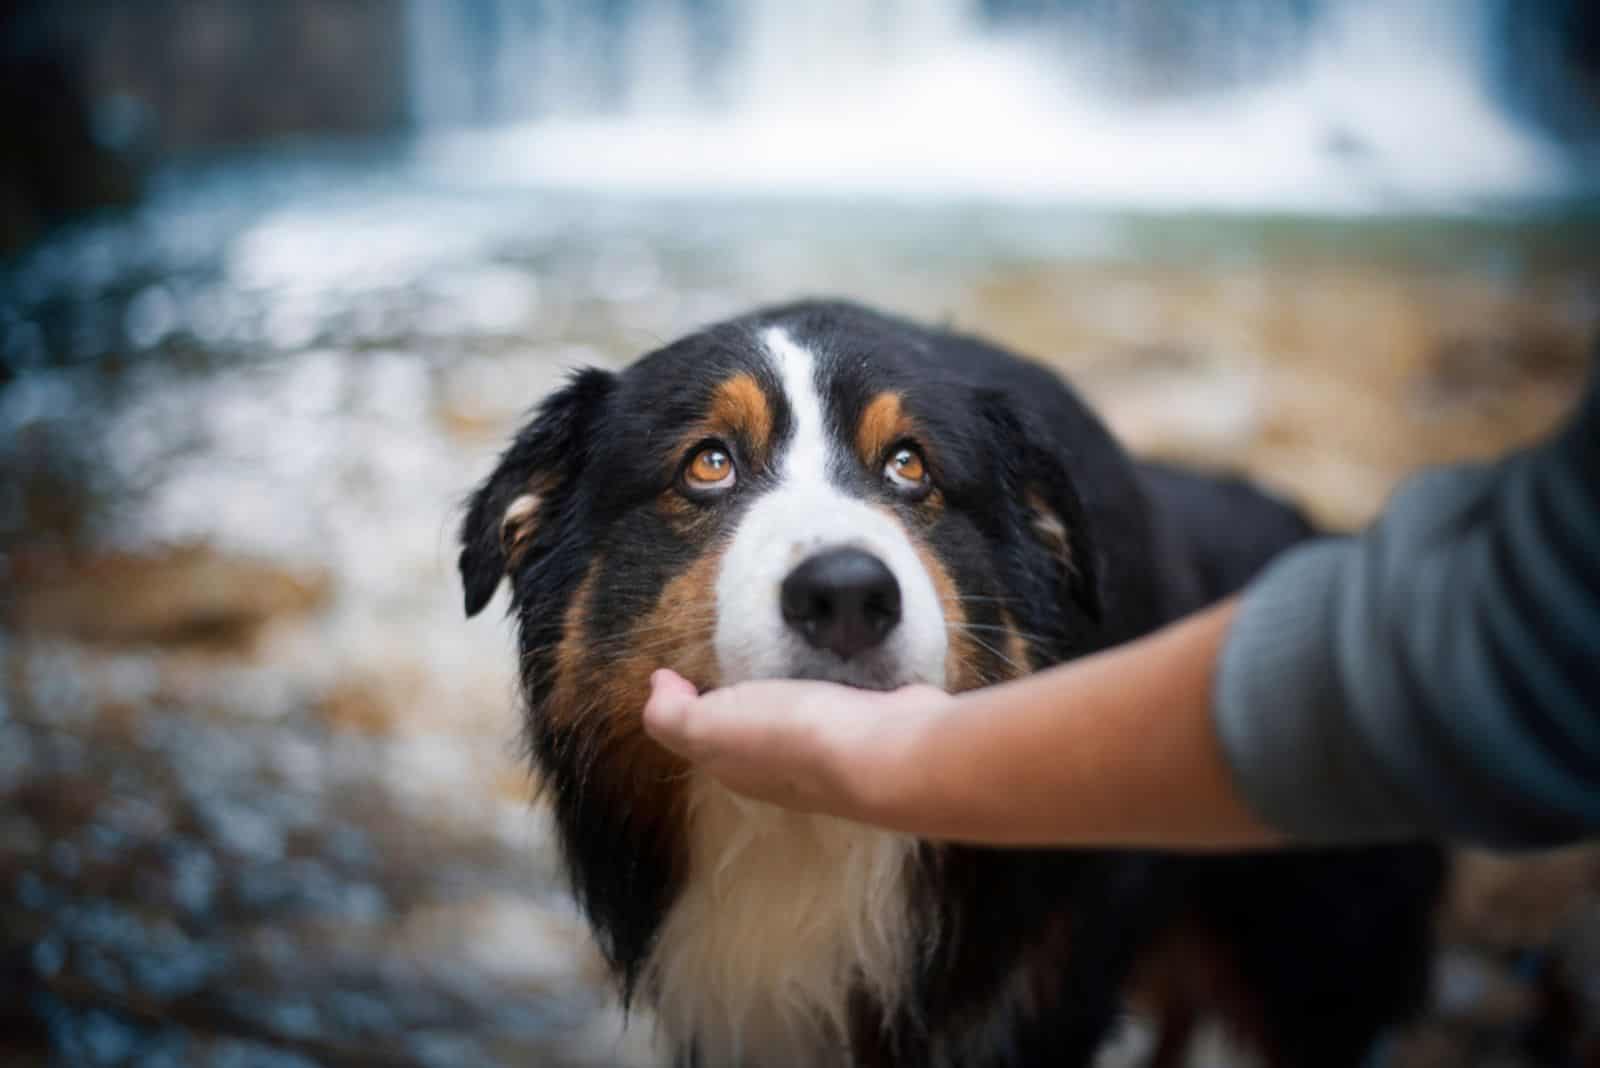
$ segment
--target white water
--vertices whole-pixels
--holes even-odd
[[[1191,33],[1176,47],[1125,48],[1130,11],[1151,9],[1125,0],[1098,0],[1096,17],[1059,15],[1000,23],[983,17],[975,0],[750,0],[729,6],[727,17],[697,23],[683,0],[639,0],[629,17],[607,23],[579,0],[486,0],[475,7],[412,0],[415,112],[429,135],[418,143],[424,163],[455,180],[675,195],[885,196],[894,198],[1016,200],[1169,210],[1449,211],[1572,194],[1575,182],[1560,150],[1504,113],[1488,80],[1487,0],[1337,0],[1311,20],[1291,20],[1277,4],[1224,3],[1210,35]],[[707,26],[721,36],[717,49],[703,44]]]

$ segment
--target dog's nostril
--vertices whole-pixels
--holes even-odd
[[[780,593],[783,618],[815,647],[826,648],[845,659],[880,644],[901,618],[901,601],[899,585],[887,565],[878,557],[858,549],[837,549],[814,555],[797,566],[784,581]]]

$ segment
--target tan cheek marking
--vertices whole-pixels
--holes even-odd
[[[1006,629],[1003,635],[987,628],[975,636],[964,629],[968,621],[956,587],[946,572],[932,570],[938,565],[935,557],[930,565],[925,562],[933,556],[929,552],[924,562],[934,576],[940,600],[952,606],[947,612],[947,628],[950,632],[950,650],[947,656],[947,675],[953,680],[952,691],[972,689],[1021,677],[1032,672],[1027,645],[1009,611],[1001,612],[1001,624]]]
[[[980,650],[966,629],[967,615],[958,589],[948,570],[929,544],[913,530],[909,528],[893,510],[883,505],[873,505],[876,509],[901,529],[933,584],[947,635],[945,674],[947,688],[952,692],[959,692],[983,685],[978,657]]]
[[[712,640],[715,624],[715,581],[721,557],[721,550],[704,555],[682,574],[666,584],[653,610],[633,626],[619,648],[609,642],[598,649],[587,633],[600,561],[592,564],[569,605],[555,662],[555,683],[546,706],[539,711],[549,728],[571,733],[573,758],[586,760],[585,787],[604,791],[617,805],[625,805],[642,832],[669,844],[680,873],[687,868],[687,766],[679,757],[655,743],[643,730],[642,712],[650,690],[649,677],[657,667],[670,667],[705,690],[721,682]]]
[[[900,394],[880,391],[864,408],[857,428],[856,445],[862,463],[870,469],[879,463],[889,446],[909,434],[909,422],[904,416]]]
[[[1028,645],[1020,630],[1012,613],[1007,610],[1002,612],[1002,623],[1006,630],[1004,648],[1006,659],[1010,662],[1006,667],[1012,679],[1032,672]]]
[[[715,655],[713,639],[716,622],[716,582],[723,552],[719,548],[702,556],[683,573],[666,584],[655,608],[640,627],[647,636],[641,643],[639,668],[648,686],[648,674],[658,666],[670,667],[703,690],[714,687],[721,682]]]
[[[715,581],[721,551],[705,555],[665,585],[652,611],[634,624],[626,638],[597,648],[585,634],[598,564],[592,566],[570,605],[556,659],[556,685],[551,699],[553,720],[601,732],[614,741],[634,734],[642,745],[657,748],[643,732],[640,714],[649,695],[649,676],[658,666],[671,668],[705,690],[720,682],[713,645],[715,622]]]
[[[601,562],[597,557],[591,564],[568,605],[563,619],[561,639],[556,650],[553,685],[550,697],[539,713],[558,727],[571,727],[581,716],[584,707],[581,698],[587,641],[586,633],[593,588]]]
[[[958,589],[943,563],[926,542],[901,524],[912,547],[930,578],[942,613],[947,636],[945,672],[948,687],[953,693],[982,686],[977,658],[980,650],[966,629],[967,615]],[[884,509],[898,524],[900,519]]]

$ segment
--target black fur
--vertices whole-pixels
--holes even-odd
[[[543,510],[546,514],[570,501],[574,484],[582,473],[591,424],[613,383],[612,376],[594,368],[576,374],[570,383],[544,402],[538,414],[500,457],[495,473],[473,496],[461,526],[459,568],[463,580],[466,615],[473,616],[485,607],[505,574],[506,562],[501,542],[500,520],[513,500],[523,493],[548,487]]]
[[[656,508],[680,461],[665,448],[693,426],[715,384],[738,370],[754,374],[772,401],[776,442],[789,433],[787,407],[755,340],[761,327],[778,322],[824,364],[829,410],[845,431],[879,388],[901,392],[930,442],[929,459],[944,505],[932,516],[885,495],[870,472],[836,472],[853,490],[895,509],[949,568],[976,624],[999,627],[1001,602],[1010,606],[1036,669],[1133,639],[1238,589],[1276,553],[1313,533],[1299,512],[1243,483],[1130,461],[1094,416],[1052,373],[988,344],[837,303],[805,303],[757,312],[653,352],[619,375],[586,371],[543,405],[472,499],[461,531],[466,612],[481,611],[507,568],[498,526],[509,502],[533,488],[542,498],[533,536],[511,570],[533,757],[548,787],[576,892],[624,989],[631,989],[685,872],[656,814],[639,810],[637,773],[608,786],[607,763],[623,759],[614,739],[547,715],[565,610],[595,560],[595,590],[582,637],[596,650],[612,650],[668,582],[732,529],[763,476],[684,521]],[[1354,1066],[1381,1030],[1416,1009],[1428,976],[1431,916],[1444,878],[1441,853],[1422,845],[1200,858],[1117,851],[1007,851],[930,846],[914,896],[921,915],[938,918],[941,935],[906,979],[915,996],[897,1019],[884,1021],[863,1001],[854,1046],[863,1064],[1085,1065],[1113,1027],[1131,974],[1168,935],[1197,930],[1219,946],[1254,998],[1270,1054],[1283,1067]],[[1070,533],[1065,557],[1031,532],[1028,497],[1038,496]],[[996,1021],[1020,966],[1035,986],[1032,1010]],[[1004,664],[987,660],[979,677],[1004,678]],[[731,442],[742,463],[753,443]]]

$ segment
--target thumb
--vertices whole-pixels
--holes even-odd
[[[642,716],[646,732],[662,745],[695,763],[722,762],[730,758],[766,760],[773,756],[773,747],[789,742],[796,726],[811,726],[804,716],[794,716],[809,689],[827,684],[774,680],[746,682],[698,693],[694,685],[670,669],[659,669],[651,675],[651,693]]]
[[[658,669],[650,675],[651,691],[643,713],[643,721],[646,731],[660,743],[684,756],[689,756],[690,740],[688,730],[691,709],[700,696],[694,685],[670,669]]]

